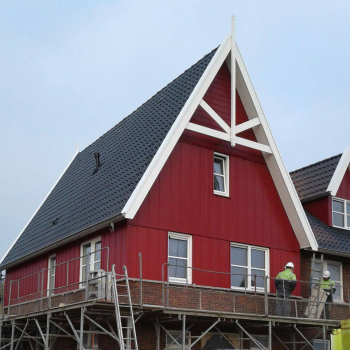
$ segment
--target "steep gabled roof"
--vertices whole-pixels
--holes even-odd
[[[304,167],[291,172],[290,175],[293,181],[295,187],[299,196],[300,200],[306,200],[306,199],[322,195],[327,193],[327,190],[341,158],[342,154],[334,156]]]
[[[227,142],[233,147],[238,144],[261,151],[263,155],[292,227],[301,247],[317,250],[317,243],[289,175],[286,170],[259,102],[255,91],[235,41],[234,29],[218,48],[207,55],[130,115],[77,156],[62,177],[1,263],[0,268],[6,268],[64,242],[81,235],[93,232],[111,222],[122,218],[133,219],[179,139],[186,128]],[[231,91],[237,91],[245,108],[249,121],[236,125],[235,116],[236,112],[235,93],[231,93],[231,126],[227,125],[216,112],[207,107],[208,114],[218,122],[224,125],[225,133],[219,131],[191,123],[191,117],[199,105],[203,107],[205,93],[223,64],[227,64],[231,72]],[[240,132],[253,128],[257,143],[239,136]],[[98,151],[102,164],[96,173],[94,155]]]
[[[320,250],[335,251],[333,252],[339,253],[350,254],[350,236],[348,230],[341,229],[329,226],[310,213],[306,211],[306,214],[310,224],[318,243]]]
[[[57,184],[17,240],[1,263],[0,269],[20,259],[44,248],[52,245],[106,220],[114,218],[120,214],[173,124],[214,55],[216,49],[204,57],[154,96],[130,115],[123,120],[88,147],[77,155]],[[93,175],[95,167],[94,152],[100,153],[101,168]]]

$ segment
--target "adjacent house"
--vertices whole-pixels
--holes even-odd
[[[0,348],[21,349],[255,349],[327,349],[330,331],[339,327],[340,320],[349,317],[349,302],[345,280],[348,253],[347,226],[350,222],[350,183],[348,151],[344,154],[288,174],[283,163],[234,38],[233,31],[220,46],[204,57],[75,157],[2,260],[0,270],[6,270],[3,317],[0,321]],[[321,264],[331,272],[338,288],[331,317],[326,317],[324,302],[319,299],[310,302],[310,292],[318,280],[310,271]],[[276,298],[275,278],[288,262],[294,262],[298,283],[290,299]]]

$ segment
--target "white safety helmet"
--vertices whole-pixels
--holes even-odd
[[[286,268],[293,268],[294,270],[294,264],[292,262],[288,262],[285,267]]]
[[[330,278],[330,274],[331,275],[329,271],[324,271],[323,276],[323,278]]]

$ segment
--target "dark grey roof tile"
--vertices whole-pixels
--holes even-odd
[[[341,154],[334,156],[318,162],[296,170],[290,173],[292,179],[300,199],[303,200],[320,195],[325,194],[332,177],[341,157]]]
[[[213,50],[136,110],[80,153],[79,153],[10,251],[5,258],[0,267],[5,266],[17,260],[75,234],[90,226],[95,225],[120,213],[148,166],[203,73],[217,50]],[[100,152],[101,168],[93,175],[95,164],[94,153]],[[58,218],[57,225],[52,223]]]

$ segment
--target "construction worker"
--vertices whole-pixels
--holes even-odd
[[[292,262],[288,262],[285,266],[284,271],[280,272],[277,276],[275,280],[276,292],[276,297],[278,298],[276,302],[276,315],[281,316],[290,316],[290,305],[289,301],[283,300],[282,299],[291,299],[291,294],[294,290],[296,286],[297,281],[296,280],[296,276],[294,273],[294,265]]]
[[[335,283],[330,278],[331,275],[329,271],[324,271],[322,280],[320,282],[320,288],[321,288],[325,291],[327,296],[325,310],[327,319],[330,319],[330,311],[331,305],[327,303],[332,303],[333,301],[333,296],[336,291]]]

